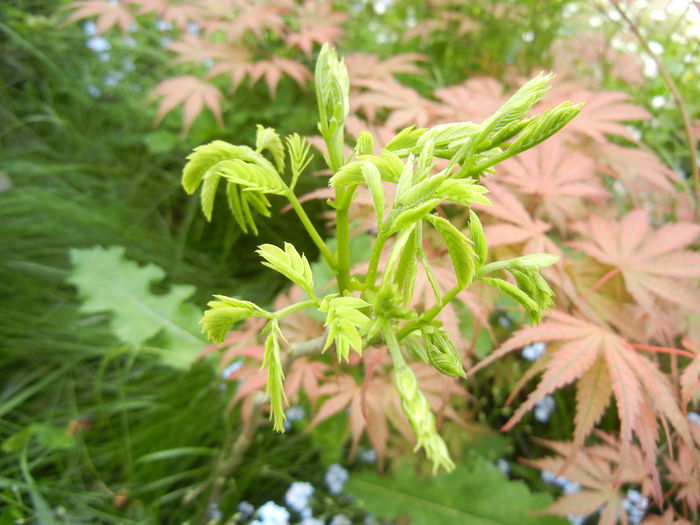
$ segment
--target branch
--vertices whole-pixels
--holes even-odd
[[[695,202],[696,214],[700,214],[700,168],[698,167],[697,146],[693,132],[692,125],[688,111],[680,92],[675,82],[661,60],[651,49],[647,40],[641,33],[637,25],[620,6],[618,0],[610,0],[612,5],[629,27],[631,31],[637,39],[644,50],[652,59],[655,63],[664,81],[671,92],[680,114],[689,149],[691,178],[695,187]]]

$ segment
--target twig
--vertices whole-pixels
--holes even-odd
[[[656,64],[659,72],[667,86],[670,90],[680,114],[689,149],[691,177],[694,185],[695,193],[695,213],[700,215],[700,170],[698,166],[697,145],[693,132],[690,117],[677,85],[660,59],[651,49],[647,40],[641,33],[637,25],[620,6],[618,0],[610,0],[610,2],[626,23],[631,31],[635,36],[644,50]]]
[[[231,446],[227,447],[230,453],[221,455],[216,464],[210,481],[212,488],[205,511],[203,523],[208,523],[207,511],[212,505],[217,502],[225,485],[225,481],[240,463],[243,458],[263,420],[263,408],[267,398],[262,392],[258,392],[253,399],[249,424],[243,427]],[[282,365],[286,375],[292,363],[298,358],[320,351],[323,347],[326,337],[325,335],[303,342],[293,344],[285,354]],[[192,499],[206,487],[202,486],[196,494],[189,494],[188,499]]]

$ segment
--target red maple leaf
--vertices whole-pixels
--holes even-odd
[[[108,30],[114,26],[119,26],[121,30],[126,34],[129,30],[129,26],[133,23],[134,19],[130,11],[123,4],[116,2],[113,3],[101,0],[80,0],[70,3],[66,8],[74,10],[65,23],[67,23],[97,16],[96,23],[97,34],[101,34]]]
[[[556,244],[547,237],[546,233],[551,230],[551,225],[541,220],[534,218],[523,206],[520,200],[503,186],[488,179],[484,184],[490,191],[488,197],[493,206],[475,205],[478,210],[491,216],[499,222],[486,224],[484,230],[489,246],[497,246],[519,244],[524,244],[523,253],[539,253],[543,252],[555,254],[561,253]]]
[[[194,120],[201,112],[205,106],[210,109],[220,126],[224,127],[221,116],[221,105],[222,95],[218,88],[195,76],[182,76],[168,79],[158,84],[151,93],[151,98],[161,98],[156,119],[156,125],[163,119],[165,115],[179,105],[183,105],[183,134],[186,134]]]
[[[608,195],[599,179],[594,172],[594,163],[589,157],[566,146],[561,138],[553,137],[539,146],[506,161],[499,166],[500,179],[515,187],[520,194],[532,196],[527,208],[536,215],[557,226],[559,230],[565,232],[569,221],[582,217],[585,211],[584,199],[594,199],[599,202]]]
[[[694,284],[696,279],[700,277],[700,253],[682,250],[700,235],[700,225],[688,223],[668,223],[655,230],[650,227],[648,211],[634,209],[618,222],[593,216],[577,227],[584,237],[591,240],[579,240],[569,243],[601,263],[613,266],[612,272],[621,274],[628,292],[650,315],[654,314],[659,303],[671,303],[700,313],[700,292]]]
[[[552,311],[541,325],[520,330],[469,372],[473,373],[508,354],[536,341],[550,342],[547,358],[537,370],[543,376],[537,387],[517,410],[502,429],[507,430],[513,426],[545,396],[573,382],[577,382],[575,428],[574,443],[580,447],[604,413],[612,397],[616,401],[621,427],[621,436],[623,452],[629,449],[634,431],[638,437],[649,472],[654,473],[655,494],[660,495],[656,457],[658,450],[659,429],[657,418],[665,424],[670,423],[686,444],[692,445],[693,441],[688,423],[681,410],[674,389],[666,375],[658,369],[656,364],[634,349],[632,344],[604,327],[572,317],[562,312]],[[655,347],[641,347],[651,350]]]

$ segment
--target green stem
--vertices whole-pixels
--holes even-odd
[[[449,303],[464,289],[458,283],[443,296],[441,302],[436,304],[428,310],[423,313],[418,319],[407,324],[400,329],[397,335],[400,340],[412,332],[419,326],[434,319],[442,310]]]
[[[313,307],[318,306],[319,303],[317,299],[309,299],[286,307],[272,313],[272,318],[276,319],[280,319],[286,316],[296,312],[304,309]]]
[[[350,265],[349,242],[349,205],[352,198],[353,189],[336,188],[336,229],[337,251],[337,262],[336,273],[339,292],[342,293],[350,288]]]
[[[382,251],[387,239],[385,235],[380,231],[375,241],[370,258],[369,266],[365,281],[365,289],[373,289],[375,285],[377,271]]]
[[[331,268],[334,269],[338,266],[334,256],[317,231],[292,190],[288,188],[288,190],[285,195],[313,241],[320,251],[323,257]]]
[[[397,369],[407,365],[403,355],[401,354],[399,342],[396,334],[390,322],[385,322],[383,326],[383,335],[391,356],[394,365]]]

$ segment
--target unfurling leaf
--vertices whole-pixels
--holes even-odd
[[[425,334],[424,337],[427,349],[427,355],[430,362],[438,371],[447,376],[452,377],[462,377],[466,378],[466,374],[463,368],[462,361],[459,351],[442,329],[433,333]]]
[[[369,189],[373,202],[377,219],[377,223],[380,228],[382,224],[385,203],[384,190],[380,174],[376,166],[370,162],[364,161],[361,167],[362,176]]]
[[[279,338],[283,337],[276,322],[271,320],[267,327],[269,334],[265,343],[265,348],[262,367],[268,367],[268,373],[266,391],[266,395],[270,400],[270,418],[273,422],[273,430],[281,433],[285,432],[284,424],[286,417],[284,409],[284,405],[287,401],[284,389],[284,373],[280,355],[280,349]]]
[[[447,179],[438,188],[436,194],[440,196],[443,200],[448,200],[467,207],[474,203],[489,206],[491,205],[490,201],[484,196],[489,190],[472,179],[468,178],[460,179]]]
[[[524,292],[514,285],[502,279],[496,278],[485,278],[480,279],[501,291],[523,306],[526,310],[529,319],[531,323],[539,322],[542,315],[537,303]]]
[[[222,343],[230,327],[235,323],[250,317],[258,317],[266,315],[266,312],[253,303],[248,301],[244,301],[224,296],[216,295],[217,301],[211,301],[208,303],[209,309],[204,312],[204,315],[200,322],[202,326],[202,332],[206,334],[212,341],[218,344]]]
[[[291,281],[296,284],[306,292],[310,297],[314,297],[313,286],[313,277],[309,263],[305,256],[300,254],[292,244],[284,242],[284,250],[270,244],[261,244],[256,252],[266,261],[263,264],[284,275]]]
[[[583,105],[582,103],[576,104],[569,102],[564,102],[556,107],[548,110],[540,116],[531,121],[525,129],[509,147],[508,152],[512,155],[522,152],[531,148],[542,142],[556,133],[560,130],[570,121],[579,114]]]
[[[292,173],[292,178],[290,188],[294,189],[300,175],[308,165],[314,156],[309,153],[310,148],[310,144],[307,139],[300,137],[296,132],[294,134],[286,138],[287,148],[288,154],[290,158],[290,162]]]
[[[395,385],[401,399],[402,408],[417,438],[416,449],[423,447],[427,457],[432,461],[434,474],[441,466],[448,472],[452,471],[455,466],[449,455],[447,447],[444,441],[437,432],[435,424],[435,418],[430,408],[430,404],[418,387],[417,380],[411,369],[405,364],[395,367]]]
[[[386,229],[385,234],[390,235],[408,227],[425,218],[443,199],[435,198],[393,213],[387,220],[385,224]]]
[[[488,256],[488,245],[484,234],[483,227],[477,214],[473,210],[469,210],[469,218],[468,225],[471,239],[474,244],[475,250],[475,254],[477,257],[477,266],[481,266],[485,264]]]
[[[274,128],[266,128],[258,123],[257,127],[256,144],[256,151],[259,153],[267,149],[271,153],[278,171],[283,172],[285,164],[284,148],[280,138]]]
[[[227,179],[227,195],[230,208],[235,219],[243,231],[247,233],[249,225],[256,234],[257,231],[251,210],[251,206],[264,216],[269,216],[270,204],[264,194],[282,194],[285,190],[285,185],[272,164],[261,154],[245,146],[235,146],[222,141],[215,141],[209,144],[196,148],[189,157],[183,173],[182,184],[188,193],[193,193],[202,183],[201,202],[202,210],[207,219],[211,219],[216,193],[221,177]],[[244,191],[240,191],[238,186],[242,186]]]
[[[470,284],[475,274],[474,251],[471,245],[471,241],[454,226],[448,221],[436,215],[430,215],[426,218],[436,229],[444,240],[449,252],[452,262],[460,287],[465,288]]]
[[[406,156],[414,149],[419,139],[427,130],[424,128],[415,128],[415,126],[411,126],[402,130],[386,145],[385,149],[394,153],[400,156]]]
[[[374,140],[371,133],[367,131],[362,131],[359,135],[356,143],[355,150],[355,154],[358,156],[365,155],[369,155],[373,154],[374,150]]]
[[[319,128],[322,134],[327,141],[341,128],[349,112],[349,76],[343,60],[339,59],[333,47],[328,44],[324,44],[317,60],[315,72],[315,76],[319,114]]]
[[[493,115],[482,124],[488,133],[495,134],[507,127],[519,122],[535,104],[539,103],[544,95],[549,90],[549,84],[554,75],[541,73],[526,83]]]
[[[371,306],[365,300],[352,296],[339,296],[334,293],[323,298],[318,309],[328,315],[324,325],[330,329],[323,350],[328,349],[334,342],[339,361],[348,361],[351,348],[360,354],[363,346],[361,333],[368,327],[371,321],[360,309]]]
[[[188,194],[193,194],[199,186],[208,170],[223,160],[228,160],[240,158],[244,158],[245,153],[240,146],[235,146],[223,141],[218,140],[204,145],[196,147],[193,151],[187,158],[188,161],[184,169],[181,183],[183,187]]]
[[[343,166],[333,175],[329,181],[329,186],[334,187],[358,184],[363,183],[362,167],[363,163],[367,161],[371,162],[380,172],[382,180],[395,183],[398,181],[401,174],[404,169],[404,164],[398,156],[390,151],[384,150],[379,156],[375,155],[365,155],[358,157],[358,160],[348,163]]]

